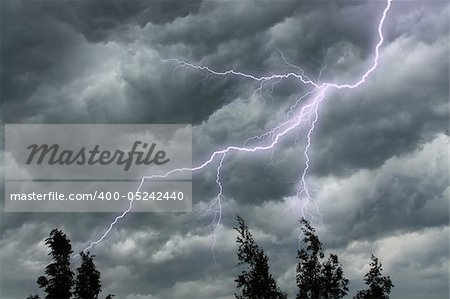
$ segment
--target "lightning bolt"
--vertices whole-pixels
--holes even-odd
[[[386,0],[386,5],[383,11],[377,27],[378,41],[374,50],[374,56],[371,66],[353,83],[340,84],[327,82],[319,83],[320,78],[315,82],[307,76],[301,67],[289,63],[282,53],[278,50],[285,64],[299,72],[291,72],[275,74],[268,76],[257,76],[232,69],[224,71],[218,71],[203,65],[197,65],[178,59],[168,59],[164,61],[176,63],[176,69],[186,67],[205,72],[210,76],[236,76],[241,78],[258,82],[260,87],[256,90],[262,91],[264,83],[271,81],[279,82],[289,78],[294,78],[304,85],[311,86],[313,89],[302,96],[290,107],[284,120],[270,130],[260,135],[245,140],[243,146],[235,146],[231,145],[212,153],[203,163],[191,168],[177,168],[161,174],[142,177],[137,192],[141,189],[146,180],[151,180],[157,178],[166,178],[173,174],[181,172],[194,172],[203,170],[215,160],[220,159],[216,171],[216,183],[218,187],[218,193],[209,206],[205,213],[211,212],[214,216],[213,223],[213,247],[216,241],[216,235],[222,218],[223,198],[223,187],[220,176],[224,161],[226,156],[233,153],[240,152],[249,154],[262,151],[273,150],[280,140],[303,124],[308,124],[309,128],[306,135],[306,145],[303,152],[305,160],[304,167],[301,174],[297,196],[302,199],[301,214],[313,217],[307,206],[312,202],[311,193],[307,180],[310,163],[309,150],[311,146],[314,129],[319,120],[319,107],[329,90],[354,89],[365,83],[367,79],[377,68],[380,54],[380,49],[384,41],[383,28],[387,14],[390,9],[392,0]],[[87,251],[104,240],[118,222],[130,212],[133,206],[134,197],[125,211],[116,217],[99,239],[90,243],[83,251]],[[255,145],[246,145],[256,140],[261,144]],[[307,102],[300,109],[296,108],[303,102]],[[320,71],[319,77],[324,67]]]

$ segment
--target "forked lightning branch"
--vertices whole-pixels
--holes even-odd
[[[312,81],[299,66],[288,64],[290,67],[294,66],[299,72],[290,72],[259,77],[239,70],[233,70],[219,71],[205,65],[198,65],[178,59],[169,59],[165,61],[175,63],[177,68],[185,67],[204,72],[211,76],[236,77],[246,80],[250,80],[259,84],[260,89],[265,82],[277,82],[290,78],[298,78],[299,84],[313,86],[313,90],[304,95],[299,95],[297,101],[289,108],[284,120],[279,122],[274,128],[258,136],[246,140],[255,140],[259,143],[248,146],[248,142],[244,142],[244,146],[230,145],[214,152],[196,167],[176,168],[164,173],[142,177],[141,181],[137,189],[139,191],[145,183],[156,178],[166,178],[180,172],[198,172],[218,161],[216,168],[217,195],[211,202],[206,212],[213,216],[213,224],[214,242],[222,217],[223,186],[221,180],[221,170],[229,155],[239,152],[250,155],[257,152],[272,150],[285,137],[303,125],[307,127],[304,137],[306,144],[303,152],[304,164],[298,183],[299,189],[297,193],[298,197],[298,206],[300,213],[309,218],[313,217],[313,213],[309,209],[310,204],[313,203],[307,181],[310,160],[309,155],[309,150],[311,146],[315,126],[319,120],[319,107],[326,95],[332,90],[351,89],[357,88],[366,82],[367,78],[377,69],[380,55],[380,49],[384,42],[383,28],[387,14],[390,9],[392,0],[387,0],[378,22],[374,30],[377,35],[377,42],[373,51],[373,57],[369,66],[366,71],[349,83],[340,84],[329,82],[321,83]],[[83,251],[87,251],[104,240],[118,222],[130,212],[133,207],[133,201],[130,201],[128,208],[114,219],[105,231],[97,240],[90,243]],[[287,64],[285,59],[283,64]]]

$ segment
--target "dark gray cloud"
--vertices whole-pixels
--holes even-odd
[[[376,26],[384,1],[265,1],[1,1],[1,77],[2,121],[8,123],[193,123],[193,161],[198,164],[213,151],[228,144],[241,145],[248,138],[262,133],[276,126],[296,100],[311,88],[291,79],[281,82],[266,82],[258,93],[259,83],[236,77],[220,77],[163,60],[177,58],[223,71],[231,68],[259,76],[297,70],[283,62],[279,49],[290,63],[301,65],[314,81],[324,67],[320,81],[346,82],[361,74],[370,64],[376,39]],[[449,7],[447,1],[394,1],[385,25],[386,43],[382,46],[379,67],[359,89],[329,92],[320,109],[320,118],[313,135],[309,182],[324,222],[315,222],[326,247],[338,252],[354,291],[359,286],[371,253],[379,255],[395,286],[392,298],[448,298],[448,201],[450,196],[448,171],[449,71]],[[298,235],[296,193],[304,160],[304,126],[297,141],[296,132],[281,141],[274,151],[255,156],[244,154],[227,156],[222,175],[226,205],[215,248],[216,262],[213,262],[210,218],[197,219],[202,208],[206,208],[217,192],[215,167],[211,167],[193,176],[195,214],[134,213],[123,219],[102,245],[94,249],[103,278],[104,293],[112,292],[125,299],[185,298],[233,298],[233,277],[237,274],[233,226],[233,211],[245,217],[256,238],[267,250],[275,276],[291,298],[295,296],[295,253]],[[1,213],[1,269],[1,298],[21,298],[38,291],[34,281],[48,261],[43,240],[53,227],[65,229],[77,251],[101,235],[115,215],[103,213]]]

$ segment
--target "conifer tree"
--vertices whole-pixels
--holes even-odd
[[[73,251],[69,240],[61,230],[53,229],[51,232],[49,237],[45,239],[45,243],[50,247],[50,254],[54,261],[46,267],[45,274],[48,276],[40,276],[37,281],[39,287],[43,288],[47,294],[45,298],[48,299],[69,299],[72,295],[71,290],[73,283],[73,273],[70,268],[70,256]]]
[[[237,299],[286,299],[286,294],[281,292],[269,270],[268,259],[263,249],[258,246],[254,240],[243,219],[238,216],[237,219],[239,226],[234,228],[238,233],[237,239],[238,247],[238,251],[237,253],[239,261],[238,265],[245,266],[245,268],[235,281],[238,289],[241,289],[241,294],[235,294]]]
[[[314,229],[307,220],[303,218],[299,221],[302,225],[304,247],[298,250],[298,257],[299,261],[297,267],[297,284],[299,291],[296,298],[299,299],[336,299],[344,297],[348,291],[348,286],[349,281],[344,277],[342,269],[339,263],[337,255],[331,254],[326,262],[321,261],[324,257],[322,245]]]
[[[382,265],[379,261],[378,258],[373,255],[371,257],[372,262],[370,264],[371,267],[369,271],[365,276],[363,280],[369,289],[358,291],[354,299],[371,299],[375,298],[380,299],[389,299],[389,295],[391,290],[394,286],[389,276],[384,276],[381,274],[382,270]]]
[[[78,273],[76,277],[75,285],[75,289],[74,293],[75,299],[97,299],[99,294],[101,291],[100,272],[97,270],[93,260],[95,256],[90,254],[89,252],[86,253],[82,252],[80,254],[81,260],[81,264],[79,268],[76,269]]]

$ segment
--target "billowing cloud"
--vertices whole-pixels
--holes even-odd
[[[296,69],[284,63],[281,54],[291,63],[301,65],[313,80],[338,82],[351,81],[370,64],[376,39],[375,26],[384,5],[378,1],[130,1],[7,1],[1,3],[1,120],[7,123],[193,123],[193,163],[199,163],[213,151],[228,144],[241,145],[246,139],[271,129],[284,117],[290,106],[311,88],[292,80],[264,83],[258,93],[259,83],[241,78],[216,76],[163,60],[177,58],[222,71],[231,68],[257,75],[266,75]],[[394,1],[385,26],[386,41],[381,50],[379,67],[359,89],[329,92],[320,109],[320,118],[313,136],[309,179],[314,200],[323,218],[314,223],[327,249],[338,253],[353,290],[360,287],[371,253],[378,255],[395,285],[391,298],[446,298],[448,294],[449,160],[448,153],[449,87],[449,4],[444,1]],[[193,175],[195,213],[189,214],[137,213],[129,214],[94,252],[102,276],[104,293],[116,293],[118,298],[135,299],[186,298],[233,298],[236,273],[234,212],[246,219],[256,239],[267,250],[274,276],[292,298],[295,294],[295,258],[299,231],[296,195],[306,139],[293,133],[281,141],[273,151],[254,156],[243,154],[227,156],[222,172],[225,199],[224,216],[218,231],[213,256],[210,218],[197,219],[201,208],[206,208],[217,192],[215,167],[211,167]],[[71,239],[76,252],[101,235],[115,215],[103,213],[2,213],[0,256],[3,271],[1,277],[2,299],[23,298],[39,290],[34,282],[49,261],[43,241],[53,227],[62,228]]]

